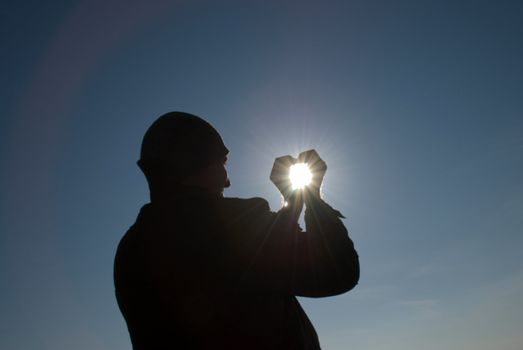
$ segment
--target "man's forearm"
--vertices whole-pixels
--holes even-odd
[[[310,196],[305,199],[306,210],[305,217],[308,245],[315,253],[315,264],[321,275],[322,284],[319,288],[319,292],[328,295],[343,293],[349,290],[355,286],[359,278],[359,262],[357,253],[345,227],[341,219],[344,216],[325,202],[318,196]]]

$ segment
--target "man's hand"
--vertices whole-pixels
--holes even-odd
[[[299,154],[298,159],[296,159],[289,155],[283,156],[276,159],[273,166],[270,177],[271,181],[275,184],[285,199],[289,198],[293,194],[292,185],[289,176],[289,171],[291,166],[296,163],[306,163],[310,168],[312,175],[312,180],[310,184],[306,186],[305,193],[314,196],[319,197],[320,193],[320,188],[327,168],[326,164],[319,156],[315,150],[308,150]]]
[[[284,215],[292,222],[297,222],[298,219],[302,211],[304,203],[303,193],[300,191],[293,191],[291,182],[289,176],[290,167],[298,161],[289,155],[276,158],[271,172],[270,179],[275,185],[277,187],[284,198],[285,203],[284,212],[289,215]]]
[[[303,152],[299,154],[298,158],[298,162],[302,163],[306,163],[309,167],[312,174],[312,179],[310,184],[306,186],[305,191],[306,195],[312,195],[320,198],[320,190],[327,167],[326,163],[323,161],[315,150],[309,150]]]
[[[275,185],[285,199],[289,198],[292,193],[292,185],[289,176],[289,172],[290,166],[296,163],[296,159],[289,155],[276,158],[270,175],[270,179]]]

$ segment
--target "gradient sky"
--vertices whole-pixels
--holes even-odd
[[[117,243],[148,198],[145,180],[135,164],[144,131],[157,116],[175,109],[206,117],[221,133],[231,152],[228,165],[232,184],[226,196],[266,198],[276,211],[281,198],[268,178],[274,157],[315,147],[329,165],[324,185],[325,199],[347,216],[346,224],[361,256],[361,281],[353,291],[338,297],[300,300],[315,325],[324,350],[392,350],[436,349],[523,350],[523,1],[179,1],[96,0],[62,1],[2,1],[0,5],[1,64],[0,121],[0,349],[130,349],[129,336],[113,295],[112,266]]]

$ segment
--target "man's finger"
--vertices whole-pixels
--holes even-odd
[[[313,149],[302,152],[298,157],[299,161],[302,162],[307,163],[311,169],[311,170],[316,171],[325,171],[327,168],[326,163],[322,160],[317,152]]]
[[[286,156],[279,157],[275,159],[271,173],[270,178],[273,179],[278,179],[286,176],[288,173],[290,166],[296,162],[296,160],[292,157],[290,155],[286,155]]]

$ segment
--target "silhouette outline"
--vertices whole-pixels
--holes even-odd
[[[270,211],[267,201],[261,198],[240,199],[223,197],[223,190],[230,186],[225,163],[229,151],[217,131],[203,119],[188,113],[170,112],[157,119],[147,131],[143,139],[139,164],[149,184],[151,201],[142,207],[136,221],[125,234],[118,245],[114,267],[115,294],[129,331],[134,350],[159,349],[320,349],[319,339],[312,325],[295,296],[325,297],[343,293],[353,288],[359,280],[359,265],[358,256],[341,220],[343,216],[321,199],[319,191],[327,166],[314,150],[303,152],[295,159],[288,155],[276,159],[270,177],[288,204],[277,212]],[[313,182],[303,190],[292,191],[288,177],[289,166],[299,161],[308,163],[313,171]],[[304,207],[307,232],[303,232],[297,221]]]

